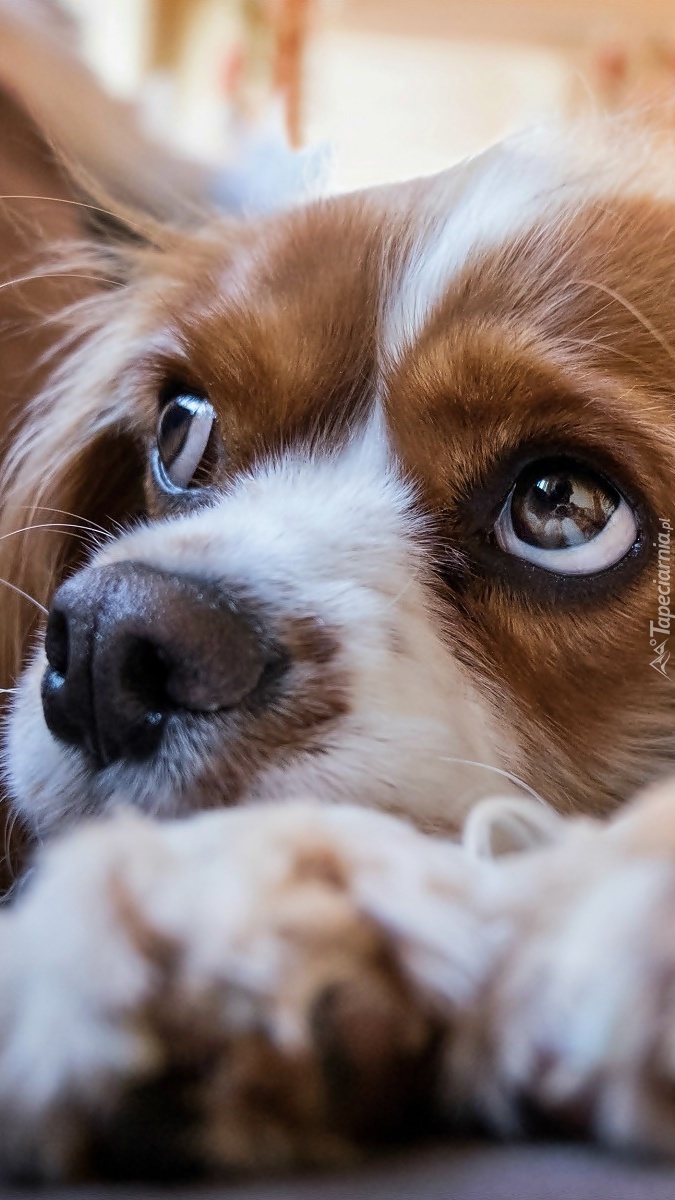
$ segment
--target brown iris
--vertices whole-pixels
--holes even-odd
[[[539,461],[521,475],[513,491],[511,502],[511,516],[514,534],[525,543],[547,550],[559,550],[587,543],[602,531],[620,503],[620,497],[614,488],[596,474],[578,464],[564,461],[545,463]]]

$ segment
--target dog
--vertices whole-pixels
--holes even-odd
[[[2,346],[6,409],[0,552],[8,826],[43,844],[0,922],[4,979],[0,995],[0,1161],[6,1173],[62,1180],[85,1176],[245,1171],[344,1161],[380,1139],[472,1118],[512,1135],[534,1114],[616,1144],[672,1153],[675,1146],[671,998],[675,951],[674,695],[668,668],[675,370],[675,194],[669,134],[618,119],[513,138],[440,176],[312,202],[275,217],[241,223],[209,211],[200,216],[133,189],[134,142],[115,163],[124,204],[82,198],[82,177],[95,167],[59,108],[43,110],[17,75],[4,100]],[[85,170],[72,179],[50,147],[49,119]],[[27,37],[24,16],[4,15],[16,38]]]

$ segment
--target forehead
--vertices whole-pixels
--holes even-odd
[[[290,439],[357,421],[370,407],[377,376],[377,336],[381,281],[382,234],[367,204],[354,197],[323,203],[248,229],[246,245],[223,241],[218,226],[210,232],[170,307],[170,344],[179,350],[176,371],[189,371],[188,381],[205,391],[218,408],[230,445],[245,445],[264,431],[268,439],[280,435]]]
[[[612,153],[597,158],[590,147],[533,140],[505,144],[439,177],[321,202],[248,230],[241,243],[217,229],[209,230],[183,272],[177,302],[171,305],[172,336],[191,384],[206,390],[217,405],[231,450],[249,457],[253,447],[283,445],[300,437],[319,438],[349,432],[380,402],[394,419],[417,420],[436,401],[433,418],[455,428],[480,417],[480,406],[500,401],[517,409],[546,393],[585,391],[590,371],[626,379],[672,372],[669,331],[654,339],[675,256],[673,205],[665,185],[644,170],[618,171]]]

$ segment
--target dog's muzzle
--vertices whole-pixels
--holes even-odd
[[[271,668],[279,664],[279,655],[252,623],[216,586],[191,578],[168,574],[138,563],[125,563],[81,570],[57,590],[49,614],[45,643],[48,666],[42,681],[42,700],[46,724],[55,738],[86,751],[99,768],[119,759],[146,759],[157,749],[169,714],[210,714],[238,707],[254,694]]]

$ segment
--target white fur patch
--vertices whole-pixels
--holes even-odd
[[[506,143],[434,181],[419,220],[419,227],[384,319],[382,349],[386,357],[396,359],[413,345],[452,282],[472,257],[499,246],[526,229],[551,202],[550,163],[541,160],[536,154],[519,152],[512,143]],[[516,169],[513,164],[516,154],[520,159]]]
[[[595,199],[638,194],[672,194],[672,180],[667,188],[658,155],[646,130],[634,156],[627,162],[621,123],[614,128],[587,121],[582,128],[543,127],[513,137],[445,173],[415,185],[412,240],[398,276],[390,279],[382,312],[381,352],[384,362],[396,362],[415,343],[454,280],[472,259],[494,250],[532,229],[534,235],[544,222],[551,229],[563,212],[568,219],[582,205]]]
[[[195,576],[251,598],[275,623],[307,618],[332,632],[339,648],[330,666],[345,683],[348,709],[321,734],[321,753],[269,758],[248,795],[237,799],[287,799],[305,795],[332,801],[355,801],[413,815],[425,825],[456,830],[473,802],[494,791],[494,772],[502,750],[491,715],[440,633],[441,620],[425,582],[424,523],[412,512],[412,492],[390,457],[380,413],[342,449],[320,455],[289,453],[236,478],[230,491],[210,507],[136,529],[103,548],[93,561],[104,564],[131,560],[171,573]],[[45,659],[41,651],[19,686],[8,737],[8,764],[16,803],[39,827],[125,798],[152,812],[176,812],[176,773],[197,774],[202,754],[216,761],[226,750],[207,738],[199,746],[178,730],[170,755],[148,764],[116,763],[97,775],[84,772],[79,752],[60,746],[44,727],[38,692]]]

